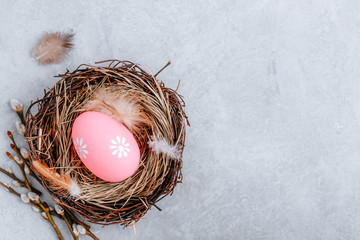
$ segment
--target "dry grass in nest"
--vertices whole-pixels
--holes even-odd
[[[99,63],[95,66],[81,65],[72,73],[68,72],[58,76],[62,78],[53,88],[46,92],[43,98],[32,103],[26,115],[26,132],[30,153],[30,163],[39,163],[46,169],[42,172],[32,164],[33,171],[37,172],[48,192],[59,200],[59,204],[65,205],[77,213],[85,220],[101,224],[110,224],[119,223],[128,226],[141,219],[148,210],[157,202],[167,195],[172,194],[177,183],[182,182],[182,153],[185,140],[185,126],[188,121],[183,109],[184,103],[181,96],[175,91],[165,87],[163,83],[158,81],[155,76],[148,73],[135,64],[128,61],[109,60]],[[77,155],[71,140],[72,125],[76,117],[84,111],[84,106],[92,97],[95,93],[104,90],[117,91],[136,100],[144,120],[140,128],[133,129],[133,133],[138,143],[141,154],[140,166],[132,176],[122,182],[112,183],[99,179],[86,168]],[[176,160],[164,154],[159,154],[149,149],[148,142],[152,137],[158,137],[163,138],[170,144],[178,147],[180,154]],[[73,179],[81,190],[80,195],[72,196],[67,185]],[[109,63],[106,67],[98,66],[102,63]],[[54,176],[55,180],[50,177]]]

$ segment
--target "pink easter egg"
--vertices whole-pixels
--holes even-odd
[[[98,177],[106,181],[113,182],[119,182],[129,177],[137,170],[140,160],[140,151],[137,143],[131,132],[121,123],[110,117],[109,116],[99,112],[90,111],[83,113],[76,118],[73,125],[72,134],[72,140],[78,155],[86,167],[94,174]]]

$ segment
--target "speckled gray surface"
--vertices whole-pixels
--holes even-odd
[[[126,59],[145,65],[155,73],[170,59],[173,64],[159,76],[166,85],[175,88],[180,78],[181,82],[179,91],[185,98],[192,127],[188,129],[187,144],[184,156],[184,183],[177,188],[174,195],[158,203],[163,211],[152,210],[136,226],[136,235],[131,228],[123,230],[121,226],[94,227],[100,239],[328,239],[360,239],[360,14],[360,1],[341,0],[295,1],[286,0],[218,1],[68,1],[12,1],[0,0],[0,134],[0,152],[5,153],[8,143],[6,129],[14,130],[13,122],[15,118],[8,106],[8,99],[14,97],[26,103],[41,96],[44,88],[51,87],[56,81],[52,76],[86,63],[113,58]],[[4,191],[0,191],[0,239],[56,239],[52,228],[27,206]],[[31,50],[43,32],[48,30],[71,30],[76,34],[75,47],[66,61],[57,65],[39,66],[30,55]],[[1,166],[11,166],[3,153]],[[0,177],[1,181],[10,182],[4,177]]]

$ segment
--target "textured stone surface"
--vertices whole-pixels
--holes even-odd
[[[360,233],[360,123],[360,1],[340,0],[296,1],[282,0],[226,1],[145,1],[10,1],[0,0],[0,117],[0,153],[8,149],[7,129],[14,130],[15,115],[8,108],[8,99],[14,97],[26,103],[41,96],[44,88],[51,87],[55,82],[54,75],[76,68],[79,64],[114,58],[130,60],[145,65],[154,73],[169,61],[173,64],[159,76],[166,85],[175,88],[181,78],[179,93],[184,94],[192,126],[188,131],[184,163],[185,180],[172,195],[159,203],[162,213],[153,208],[136,226],[137,234],[130,228],[123,230],[121,226],[94,227],[101,239],[344,239],[359,239]],[[0,239],[56,239],[50,226],[27,206],[4,191],[0,191]],[[31,50],[43,32],[51,30],[72,30],[75,34],[75,47],[66,61],[58,65],[39,66],[31,56]],[[1,166],[11,165],[3,154]],[[0,177],[2,181],[9,181],[4,177]]]

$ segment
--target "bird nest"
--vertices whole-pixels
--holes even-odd
[[[62,78],[56,83],[54,87],[47,91],[42,99],[32,102],[26,114],[26,136],[30,152],[30,162],[32,170],[36,172],[44,187],[58,203],[72,210],[85,220],[100,224],[113,224],[118,223],[128,226],[140,220],[153,205],[160,210],[156,204],[160,200],[173,192],[176,185],[182,181],[182,154],[185,141],[185,127],[188,121],[183,109],[184,103],[181,96],[156,79],[157,74],[153,75],[144,70],[134,63],[127,61],[109,60],[90,65],[81,65],[73,72],[68,71],[64,74],[57,76]],[[121,182],[108,182],[101,179],[88,170],[77,155],[71,136],[73,122],[77,116],[88,110],[98,92],[113,92],[125,99],[129,99],[130,103],[137,107],[138,112],[129,114],[119,120],[132,132],[139,146],[141,155],[139,167],[132,176]],[[103,101],[103,108],[111,113],[112,106]],[[131,114],[136,115],[137,122],[131,126]],[[161,151],[162,145],[166,145],[169,151]]]

